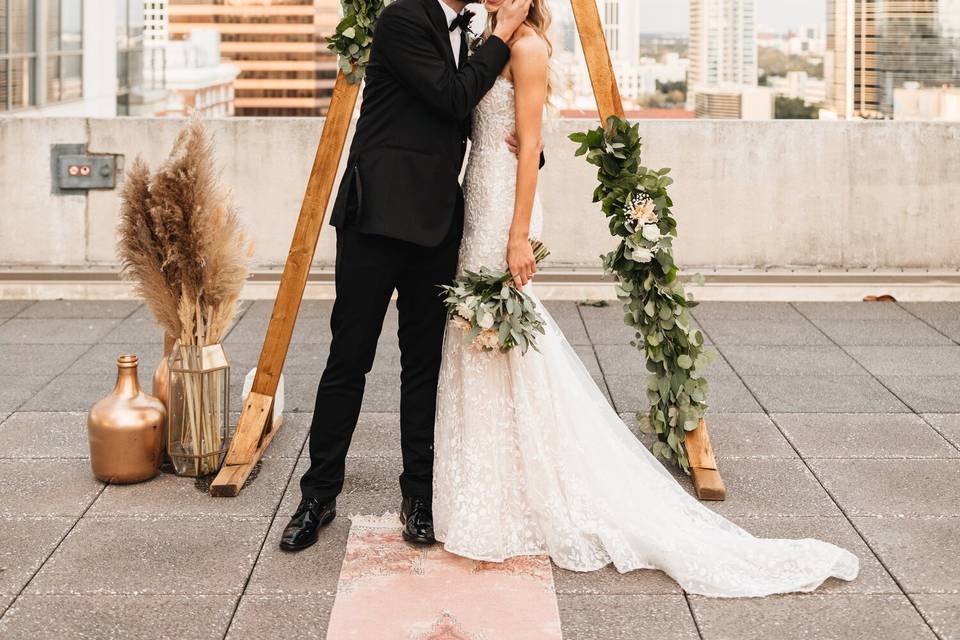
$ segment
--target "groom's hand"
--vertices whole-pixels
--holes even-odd
[[[519,157],[519,139],[516,131],[514,131],[508,135],[505,140],[509,149],[513,155]],[[539,143],[539,152],[542,154],[544,150],[544,143],[542,138]]]
[[[527,18],[532,0],[506,0],[497,13],[497,25],[494,31],[493,35],[497,37],[506,43],[511,39],[515,32]]]

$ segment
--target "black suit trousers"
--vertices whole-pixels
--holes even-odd
[[[329,502],[342,491],[347,453],[360,413],[367,374],[371,371],[387,308],[396,289],[399,323],[398,336],[401,353],[400,412],[403,470],[400,481],[402,495],[432,498],[433,443],[436,400],[446,314],[438,286],[454,280],[463,228],[463,203],[460,197],[458,210],[445,240],[434,248],[382,236],[362,234],[349,228],[337,229],[336,298],[331,318],[332,340],[329,357],[318,388],[310,435],[311,467],[301,480],[302,496]]]

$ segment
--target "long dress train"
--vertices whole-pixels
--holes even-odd
[[[447,331],[437,410],[434,482],[434,512],[436,535],[450,552],[475,559],[498,562],[514,556],[548,554],[558,566],[575,571],[592,571],[611,563],[621,572],[650,568],[665,571],[687,592],[718,597],[748,597],[815,589],[830,576],[852,581],[858,574],[858,558],[844,549],[814,539],[792,540],[756,538],[692,498],[636,438],[612,408],[541,303],[537,308],[547,321],[547,333],[538,339],[539,352],[479,353],[463,343],[462,332],[452,327]],[[474,118],[474,141],[465,180],[466,214],[459,269],[504,268],[506,243],[513,212],[516,161],[502,141],[515,126],[513,85],[501,77],[477,108]],[[537,234],[543,216],[538,202],[532,227]]]

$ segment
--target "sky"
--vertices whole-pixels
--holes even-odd
[[[758,26],[776,31],[785,31],[803,24],[821,24],[825,22],[825,0],[756,0]],[[688,0],[634,0],[640,2],[643,14],[643,32],[665,32],[686,33],[688,29]]]

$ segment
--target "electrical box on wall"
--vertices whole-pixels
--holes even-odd
[[[116,187],[118,174],[122,169],[122,156],[111,154],[92,154],[86,152],[86,144],[59,144],[52,146],[51,155],[52,185],[54,193],[69,193],[94,189],[112,189]]]

